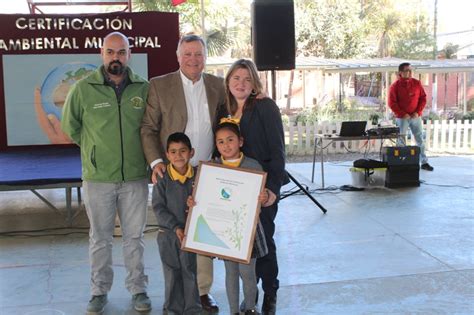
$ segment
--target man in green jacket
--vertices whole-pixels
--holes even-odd
[[[128,273],[124,284],[132,295],[134,308],[139,311],[147,311],[151,309],[151,303],[146,293],[148,279],[144,272],[144,245],[143,234],[146,223],[148,192],[147,167],[142,148],[140,136],[140,126],[145,109],[148,87],[148,82],[134,73],[127,65],[131,55],[127,37],[117,31],[105,36],[101,53],[103,65],[92,74],[76,83],[71,89],[64,105],[62,117],[62,129],[81,149],[82,173],[86,210],[90,223],[89,251],[91,270],[91,297],[87,309],[88,314],[101,314],[107,302],[107,295],[111,288],[113,280],[112,257],[112,247],[116,213],[119,215],[123,236],[123,249],[124,263]]]

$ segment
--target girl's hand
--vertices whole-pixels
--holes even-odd
[[[268,189],[265,188],[259,195],[258,200],[262,205],[263,207],[263,203],[264,204],[268,201],[269,197]]]
[[[265,190],[267,193],[267,199],[263,202],[262,203],[262,207],[268,207],[274,204],[276,200],[277,196],[270,190],[266,188]]]

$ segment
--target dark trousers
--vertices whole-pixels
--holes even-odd
[[[169,315],[174,314],[196,315],[201,313],[201,305],[198,292],[196,277],[196,254],[181,250],[179,240],[174,232],[166,230],[167,231],[160,230],[157,236],[157,240],[164,273],[165,285],[165,299],[164,306],[167,310]]]
[[[278,210],[278,205],[276,202],[274,205],[267,207],[261,208],[260,218],[264,231],[269,253],[263,257],[257,259],[256,266],[256,270],[257,282],[262,281],[262,288],[265,294],[271,296],[276,296],[276,293],[279,287],[278,272],[278,266],[275,242],[273,238],[275,231],[275,225],[274,221]]]

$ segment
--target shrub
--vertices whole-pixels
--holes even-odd
[[[325,106],[309,108],[304,109],[297,114],[295,118],[295,125],[299,122],[305,124],[309,122],[313,123],[317,122],[326,121],[360,120],[364,120],[368,121],[378,119],[384,116],[384,112],[375,111],[369,108],[359,107],[357,101],[353,101],[351,102],[347,100],[342,103],[342,108],[334,99]],[[341,112],[337,111],[338,107],[345,109]]]
[[[440,118],[440,116],[435,112],[430,111],[427,117],[425,118],[428,120],[439,120]]]
[[[462,116],[463,121],[464,120],[474,120],[474,112],[472,111]]]
[[[467,101],[467,111],[472,112],[474,109],[474,98],[471,98],[471,99]]]
[[[290,119],[288,115],[284,114],[282,115],[281,115],[283,126],[285,126],[289,125],[289,123]]]

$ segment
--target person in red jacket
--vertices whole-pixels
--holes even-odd
[[[426,104],[426,95],[420,81],[412,78],[412,69],[410,63],[400,63],[398,70],[399,79],[392,84],[390,88],[388,104],[396,117],[396,123],[400,130],[400,134],[405,135],[409,127],[414,136],[417,144],[420,148],[421,168],[430,171],[434,169],[428,162],[425,152],[425,148],[423,136],[422,123],[421,115]],[[397,145],[405,145],[405,140],[403,136],[398,139]]]

